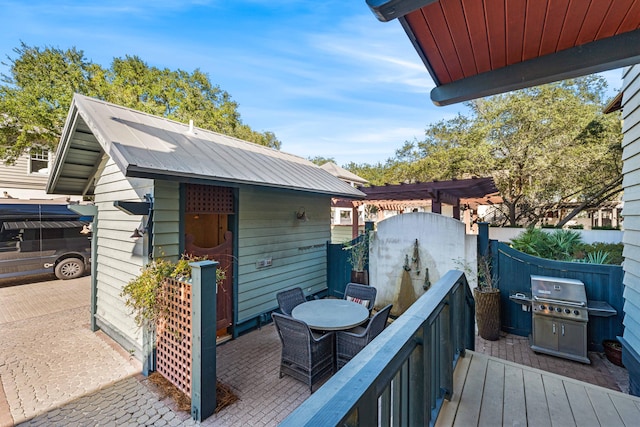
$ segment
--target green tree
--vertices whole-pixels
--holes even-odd
[[[580,205],[571,215],[609,199],[621,190],[621,136],[619,115],[614,114],[606,115],[602,113],[605,82],[600,76],[590,76],[584,78],[559,82],[468,102],[471,114],[440,122],[427,127],[424,141],[407,142],[385,166],[391,172],[393,182],[425,181],[484,176],[493,176],[503,198],[505,224],[535,224],[546,211],[568,201],[580,201]]]
[[[121,105],[186,123],[190,120],[197,126],[277,149],[282,145],[272,132],[257,132],[242,122],[237,105],[228,93],[210,82],[209,77],[198,69],[191,73],[181,70],[160,69],[150,66],[137,56],[114,58],[109,68],[105,69],[87,60],[82,51],[73,48],[66,50],[49,47],[44,48],[32,47],[22,43],[20,47],[15,49],[16,59],[8,57],[9,75],[3,75],[0,87],[0,158],[6,163],[10,164],[31,147],[44,147],[52,149],[56,146],[74,93],[80,93]]]
[[[335,158],[331,157],[316,156],[312,157],[308,157],[307,160],[308,160],[315,164],[319,166],[321,166],[324,164],[329,162],[336,163]]]

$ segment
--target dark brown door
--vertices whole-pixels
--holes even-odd
[[[223,187],[197,185],[188,184],[185,212],[185,253],[200,257],[205,256],[219,263],[219,268],[225,273],[225,279],[218,283],[217,296],[217,325],[218,335],[224,335],[232,324],[233,318],[233,236],[229,228],[229,218],[233,213],[233,189]]]

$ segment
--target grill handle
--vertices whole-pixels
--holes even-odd
[[[586,303],[584,302],[576,302],[560,300],[551,299],[542,297],[534,296],[534,299],[537,301],[556,304],[565,305],[567,305],[579,307],[585,307]]]

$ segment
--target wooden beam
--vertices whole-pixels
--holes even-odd
[[[431,98],[434,104],[443,106],[497,94],[600,72],[640,63],[640,29],[611,37],[522,62],[438,86],[431,91]],[[427,60],[425,64],[430,71],[430,65]],[[425,55],[421,54],[422,60],[426,60]]]

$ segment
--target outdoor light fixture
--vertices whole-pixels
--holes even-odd
[[[301,221],[308,221],[308,216],[307,218],[306,212],[304,207],[300,207],[296,213],[296,218]]]
[[[132,235],[129,237],[136,239],[142,237],[144,234],[144,230],[141,230],[137,228],[135,228]]]

